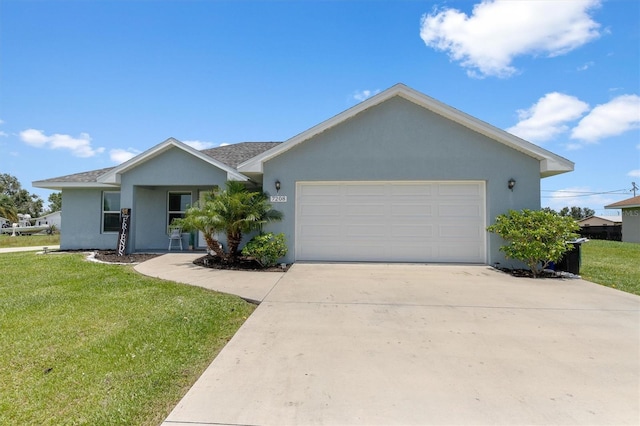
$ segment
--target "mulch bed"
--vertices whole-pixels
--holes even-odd
[[[249,271],[272,272],[286,272],[291,265],[289,264],[279,265],[266,268],[254,259],[247,258],[240,255],[234,263],[227,263],[217,256],[206,255],[197,259],[192,262],[196,265],[207,268],[226,270],[240,270]]]
[[[545,270],[539,274],[537,278],[553,278],[557,279],[562,278],[579,278],[579,276],[574,275],[567,272],[557,271],[553,271]],[[530,278],[534,278],[532,272],[527,269],[515,269],[498,267],[497,269],[503,272],[511,275],[515,277]]]
[[[115,250],[113,251],[96,251],[95,259],[102,262],[113,263],[140,263],[151,259],[161,255],[162,254],[144,253],[135,253],[119,256]]]
[[[217,256],[205,255],[193,261],[195,265],[207,268],[226,270],[259,271],[262,272],[286,272],[291,265],[287,264],[266,268],[264,267],[254,259],[238,256],[236,262],[232,263],[225,262]],[[129,264],[140,263],[162,255],[161,253],[135,253],[119,256],[115,250],[96,250],[95,259],[102,262],[113,263],[124,263]]]

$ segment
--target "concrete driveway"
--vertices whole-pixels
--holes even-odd
[[[279,280],[267,297],[169,416],[163,425],[248,425],[533,424],[640,424],[640,297],[579,280],[538,280],[514,278],[484,266],[352,264],[296,264]]]

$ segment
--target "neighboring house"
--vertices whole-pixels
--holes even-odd
[[[42,226],[46,225],[49,226],[54,226],[59,231],[61,228],[61,211],[53,212],[45,215],[35,219],[35,226]]]
[[[171,138],[116,167],[34,182],[35,187],[62,190],[64,210],[61,244],[62,249],[94,248],[115,249],[120,208],[132,208],[129,251],[140,251],[167,248],[167,226],[205,191],[230,179],[241,181],[275,195],[273,206],[284,213],[283,221],[268,225],[264,230],[285,233],[290,251],[282,261],[355,261],[492,263],[505,261],[499,249],[502,239],[485,231],[498,215],[512,209],[540,209],[540,179],[573,170],[572,162],[435,100],[404,85],[398,84],[282,143],[243,143],[199,151]],[[198,237],[197,246],[205,243]]]
[[[618,216],[599,216],[593,215],[578,221],[580,228],[579,234],[583,237],[593,239],[611,240],[620,241],[622,236],[622,219]]]
[[[640,196],[636,196],[631,198],[605,206],[605,209],[622,209],[622,242],[629,242],[640,243]]]

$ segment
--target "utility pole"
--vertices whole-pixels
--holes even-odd
[[[639,189],[635,182],[632,182],[632,187],[631,191],[633,191],[634,198],[636,195],[636,191],[640,189],[640,187]]]

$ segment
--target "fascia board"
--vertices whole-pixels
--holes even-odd
[[[406,99],[418,104],[440,115],[475,131],[540,161],[540,173],[541,177],[545,177],[572,171],[574,170],[574,163],[547,150],[529,142],[465,113],[438,101],[412,89],[407,88],[399,94]]]
[[[33,181],[32,184],[33,187],[46,189],[59,190],[66,188],[107,188],[116,189],[120,187],[120,185],[114,184],[110,184],[94,182],[70,182],[40,181]]]
[[[436,100],[403,84],[398,84],[385,91],[380,93],[341,113],[297,135],[276,147],[239,165],[237,170],[247,173],[263,173],[263,164],[270,159],[281,154],[297,145],[358,114],[395,96],[399,96],[442,116],[534,158],[540,162],[540,175],[543,177],[573,171],[574,163],[496,127]]]
[[[241,172],[250,173],[263,173],[263,164],[270,159],[275,157],[303,142],[325,131],[373,106],[383,102],[396,95],[399,89],[406,86],[399,84],[366,100],[299,134],[293,137],[279,145],[259,155],[240,164],[237,169]]]
[[[120,165],[108,172],[98,178],[98,182],[116,184],[120,184],[120,178],[121,174],[153,158],[174,147],[182,150],[226,172],[229,180],[247,181],[249,179],[227,165],[181,142],[174,138],[170,138]]]

